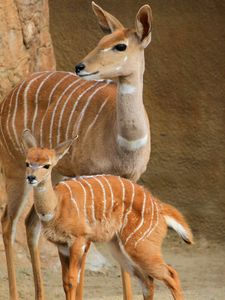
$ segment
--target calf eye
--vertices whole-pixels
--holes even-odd
[[[113,49],[114,50],[121,51],[125,51],[127,47],[127,45],[125,44],[118,44],[114,46]]]
[[[27,161],[26,163],[26,167],[29,167],[29,163]]]
[[[43,166],[43,168],[48,169],[49,169],[50,165],[51,164],[47,164]]]

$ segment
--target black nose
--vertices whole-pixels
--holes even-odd
[[[27,176],[27,181],[28,179],[29,183],[32,183],[35,179],[36,181],[36,177],[32,175],[28,175],[30,176]]]
[[[75,70],[76,74],[77,74],[81,73],[79,72],[85,69],[85,65],[82,63],[80,63],[75,66]]]

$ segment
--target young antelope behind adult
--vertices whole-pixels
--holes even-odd
[[[154,288],[153,279],[162,280],[170,289],[174,299],[179,300],[183,299],[182,291],[177,272],[170,266],[165,263],[161,254],[161,246],[167,231],[167,226],[173,228],[183,239],[187,243],[192,244],[192,233],[182,214],[173,207],[158,200],[154,197],[143,187],[127,179],[116,176],[108,175],[84,176],[61,182],[53,188],[51,178],[52,169],[67,151],[72,144],[72,140],[62,143],[55,149],[50,149],[35,147],[36,142],[32,145],[34,138],[29,131],[24,131],[23,142],[27,152],[26,159],[26,176],[28,184],[34,187],[34,207],[41,221],[43,230],[46,238],[57,246],[62,266],[63,284],[67,300],[76,299],[76,288],[79,281],[79,273],[81,269],[81,263],[85,247],[91,242],[107,242],[113,255],[123,268],[140,279],[143,289],[143,299],[148,300],[153,299]]]

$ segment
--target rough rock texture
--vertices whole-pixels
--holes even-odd
[[[197,236],[206,239],[219,240],[224,243],[225,221],[225,93],[225,3],[219,0],[179,1],[150,0],[154,18],[152,44],[146,51],[146,69],[144,81],[144,99],[151,123],[152,137],[152,153],[148,168],[141,181],[163,200],[171,202],[184,212]],[[50,0],[50,25],[57,62],[58,69],[73,71],[75,63],[79,62],[96,44],[102,35],[91,9],[91,1],[77,0],[56,1]],[[149,1],[141,0],[98,0],[97,3],[119,18],[127,26],[133,26],[134,18],[140,6]]]
[[[21,0],[0,0],[0,82],[0,99],[17,83],[29,73],[37,71],[55,69],[55,61],[49,29],[48,2],[47,0],[31,0],[27,1]]]

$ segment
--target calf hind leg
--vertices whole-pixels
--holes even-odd
[[[172,267],[168,265],[160,258],[153,258],[155,259],[149,260],[149,263],[146,262],[146,265],[149,266],[148,275],[153,278],[163,281],[167,286],[170,290],[173,296],[174,300],[183,300],[183,293],[181,288],[180,283],[179,277],[176,271]]]

